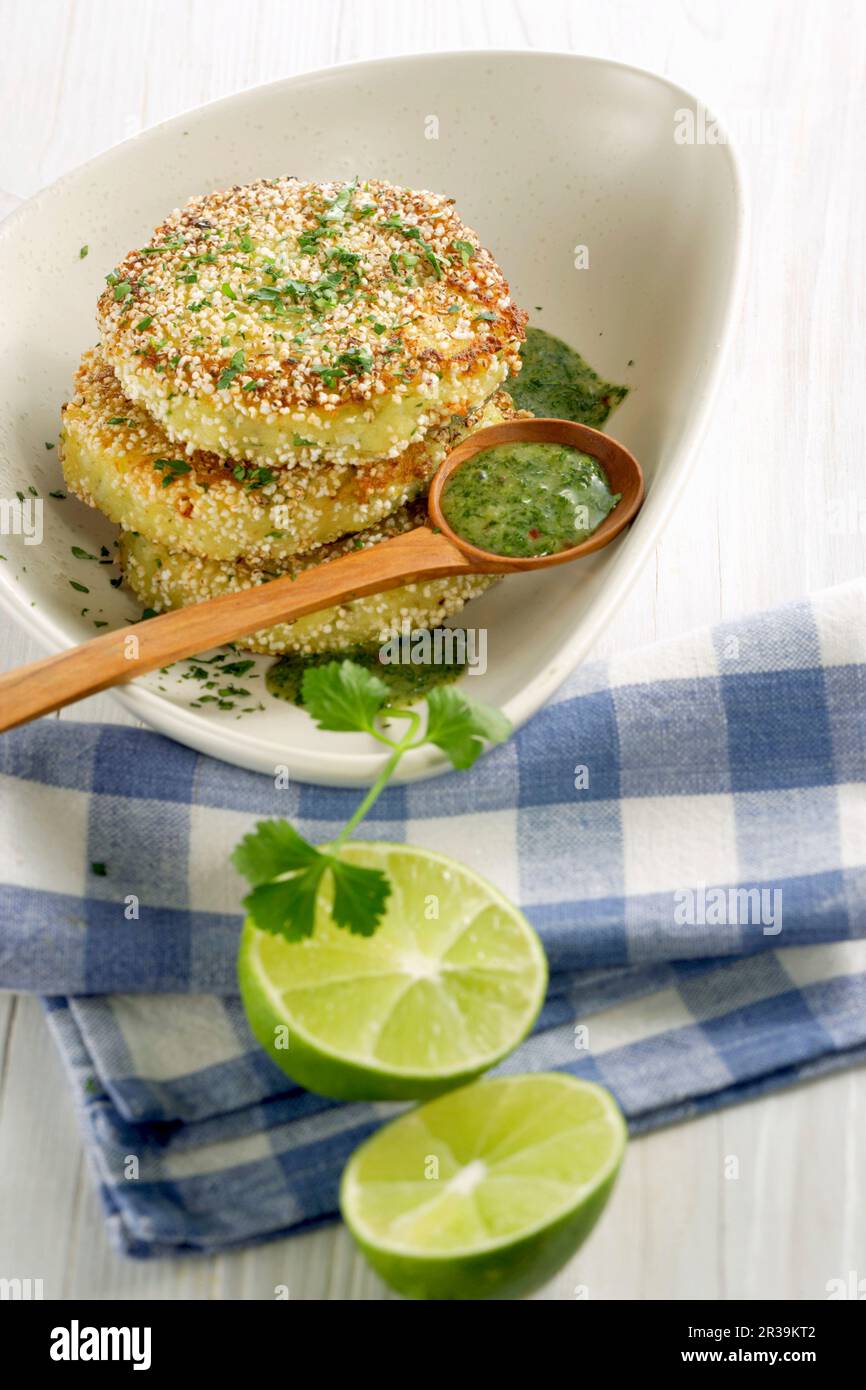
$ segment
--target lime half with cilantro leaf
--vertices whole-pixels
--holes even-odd
[[[344,1171],[340,1197],[343,1218],[372,1266],[389,1285],[407,1297],[422,1299],[517,1298],[547,1281],[572,1255],[592,1229],[612,1190],[626,1144],[626,1124],[613,1096],[602,1088],[562,1072],[489,1078],[417,1107],[379,1130],[355,1152]]]
[[[299,1085],[331,1098],[354,1100],[424,1099],[470,1081],[509,1054],[530,1030],[541,1008],[547,984],[547,965],[541,942],[524,916],[498,890],[467,867],[437,853],[397,843],[352,840],[341,847],[339,860],[348,870],[379,870],[391,888],[374,934],[361,937],[338,926],[333,909],[334,883],[328,875],[318,881],[309,933],[295,939],[257,926],[253,916],[244,925],[238,962],[240,990],[253,1033],[275,1062]]]

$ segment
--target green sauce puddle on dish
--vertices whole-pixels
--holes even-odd
[[[421,698],[435,686],[454,682],[466,671],[466,661],[444,661],[434,665],[410,662],[384,663],[379,661],[380,644],[351,647],[338,652],[309,655],[289,654],[279,658],[266,674],[266,687],[271,695],[303,707],[302,684],[304,672],[309,669],[348,659],[379,676],[389,688],[391,703],[408,703]]]
[[[505,388],[518,408],[531,411],[535,416],[567,419],[597,428],[604,424],[612,410],[624,400],[628,393],[627,387],[604,381],[578,353],[561,340],[540,329],[528,327],[525,341],[520,350],[522,368],[517,376],[506,381]]]
[[[443,489],[442,512],[453,530],[469,543],[497,555],[524,557],[549,555],[573,547],[589,537],[620,499],[612,492],[601,464],[592,456],[560,443],[505,443],[479,452],[462,464]]]

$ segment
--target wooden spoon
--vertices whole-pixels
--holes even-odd
[[[642,468],[622,444],[587,426],[559,419],[529,419],[500,424],[475,431],[448,456],[436,474],[429,493],[428,507],[431,524],[302,572],[297,578],[283,577],[252,588],[188,606],[112,632],[0,676],[0,731],[5,731],[109,687],[276,624],[293,621],[309,613],[420,580],[472,573],[507,574],[564,564],[606,546],[633,519],[644,498]],[[493,555],[463,541],[449,526],[441,511],[442,488],[454,471],[477,452],[501,443],[561,443],[591,454],[601,462],[613,491],[621,493],[621,500],[586,541],[570,549],[544,556],[520,558]]]

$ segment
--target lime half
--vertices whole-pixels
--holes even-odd
[[[601,1087],[558,1072],[486,1079],[441,1097],[403,1115],[373,1135],[354,1153],[342,1177],[341,1206],[345,1221],[371,1264],[385,1281],[407,1297],[427,1299],[511,1298],[528,1292],[551,1277],[585,1239],[607,1201],[625,1149],[625,1122],[613,1096]]]
[[[530,1030],[542,1004],[548,976],[542,944],[524,916],[495,888],[466,867],[439,854],[400,844],[352,841],[341,853],[350,863],[382,869],[392,882],[386,915],[372,937],[355,936],[332,922],[328,889],[319,896],[314,933],[299,943],[259,930],[251,919],[244,925],[239,958],[239,985],[253,1033],[279,1066],[302,1087],[339,1099],[421,1099],[470,1081],[508,1054]]]

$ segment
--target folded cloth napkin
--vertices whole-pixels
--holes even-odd
[[[468,772],[387,790],[360,831],[373,838],[406,840],[452,854],[489,876],[522,906],[544,940],[551,967],[551,988],[535,1032],[499,1070],[558,1069],[599,1080],[615,1092],[635,1133],[866,1059],[866,584],[859,581],[761,615],[581,669],[530,724]],[[46,994],[46,1012],[70,1075],[113,1234],[125,1251],[140,1256],[212,1251],[276,1236],[334,1214],[340,1169],[356,1144],[398,1106],[339,1105],[292,1087],[250,1037],[235,991],[234,962],[244,887],[227,861],[231,849],[257,816],[288,815],[309,839],[328,840],[357,805],[358,792],[300,785],[276,789],[267,778],[218,764],[144,730],[46,721],[0,738],[0,986]]]

